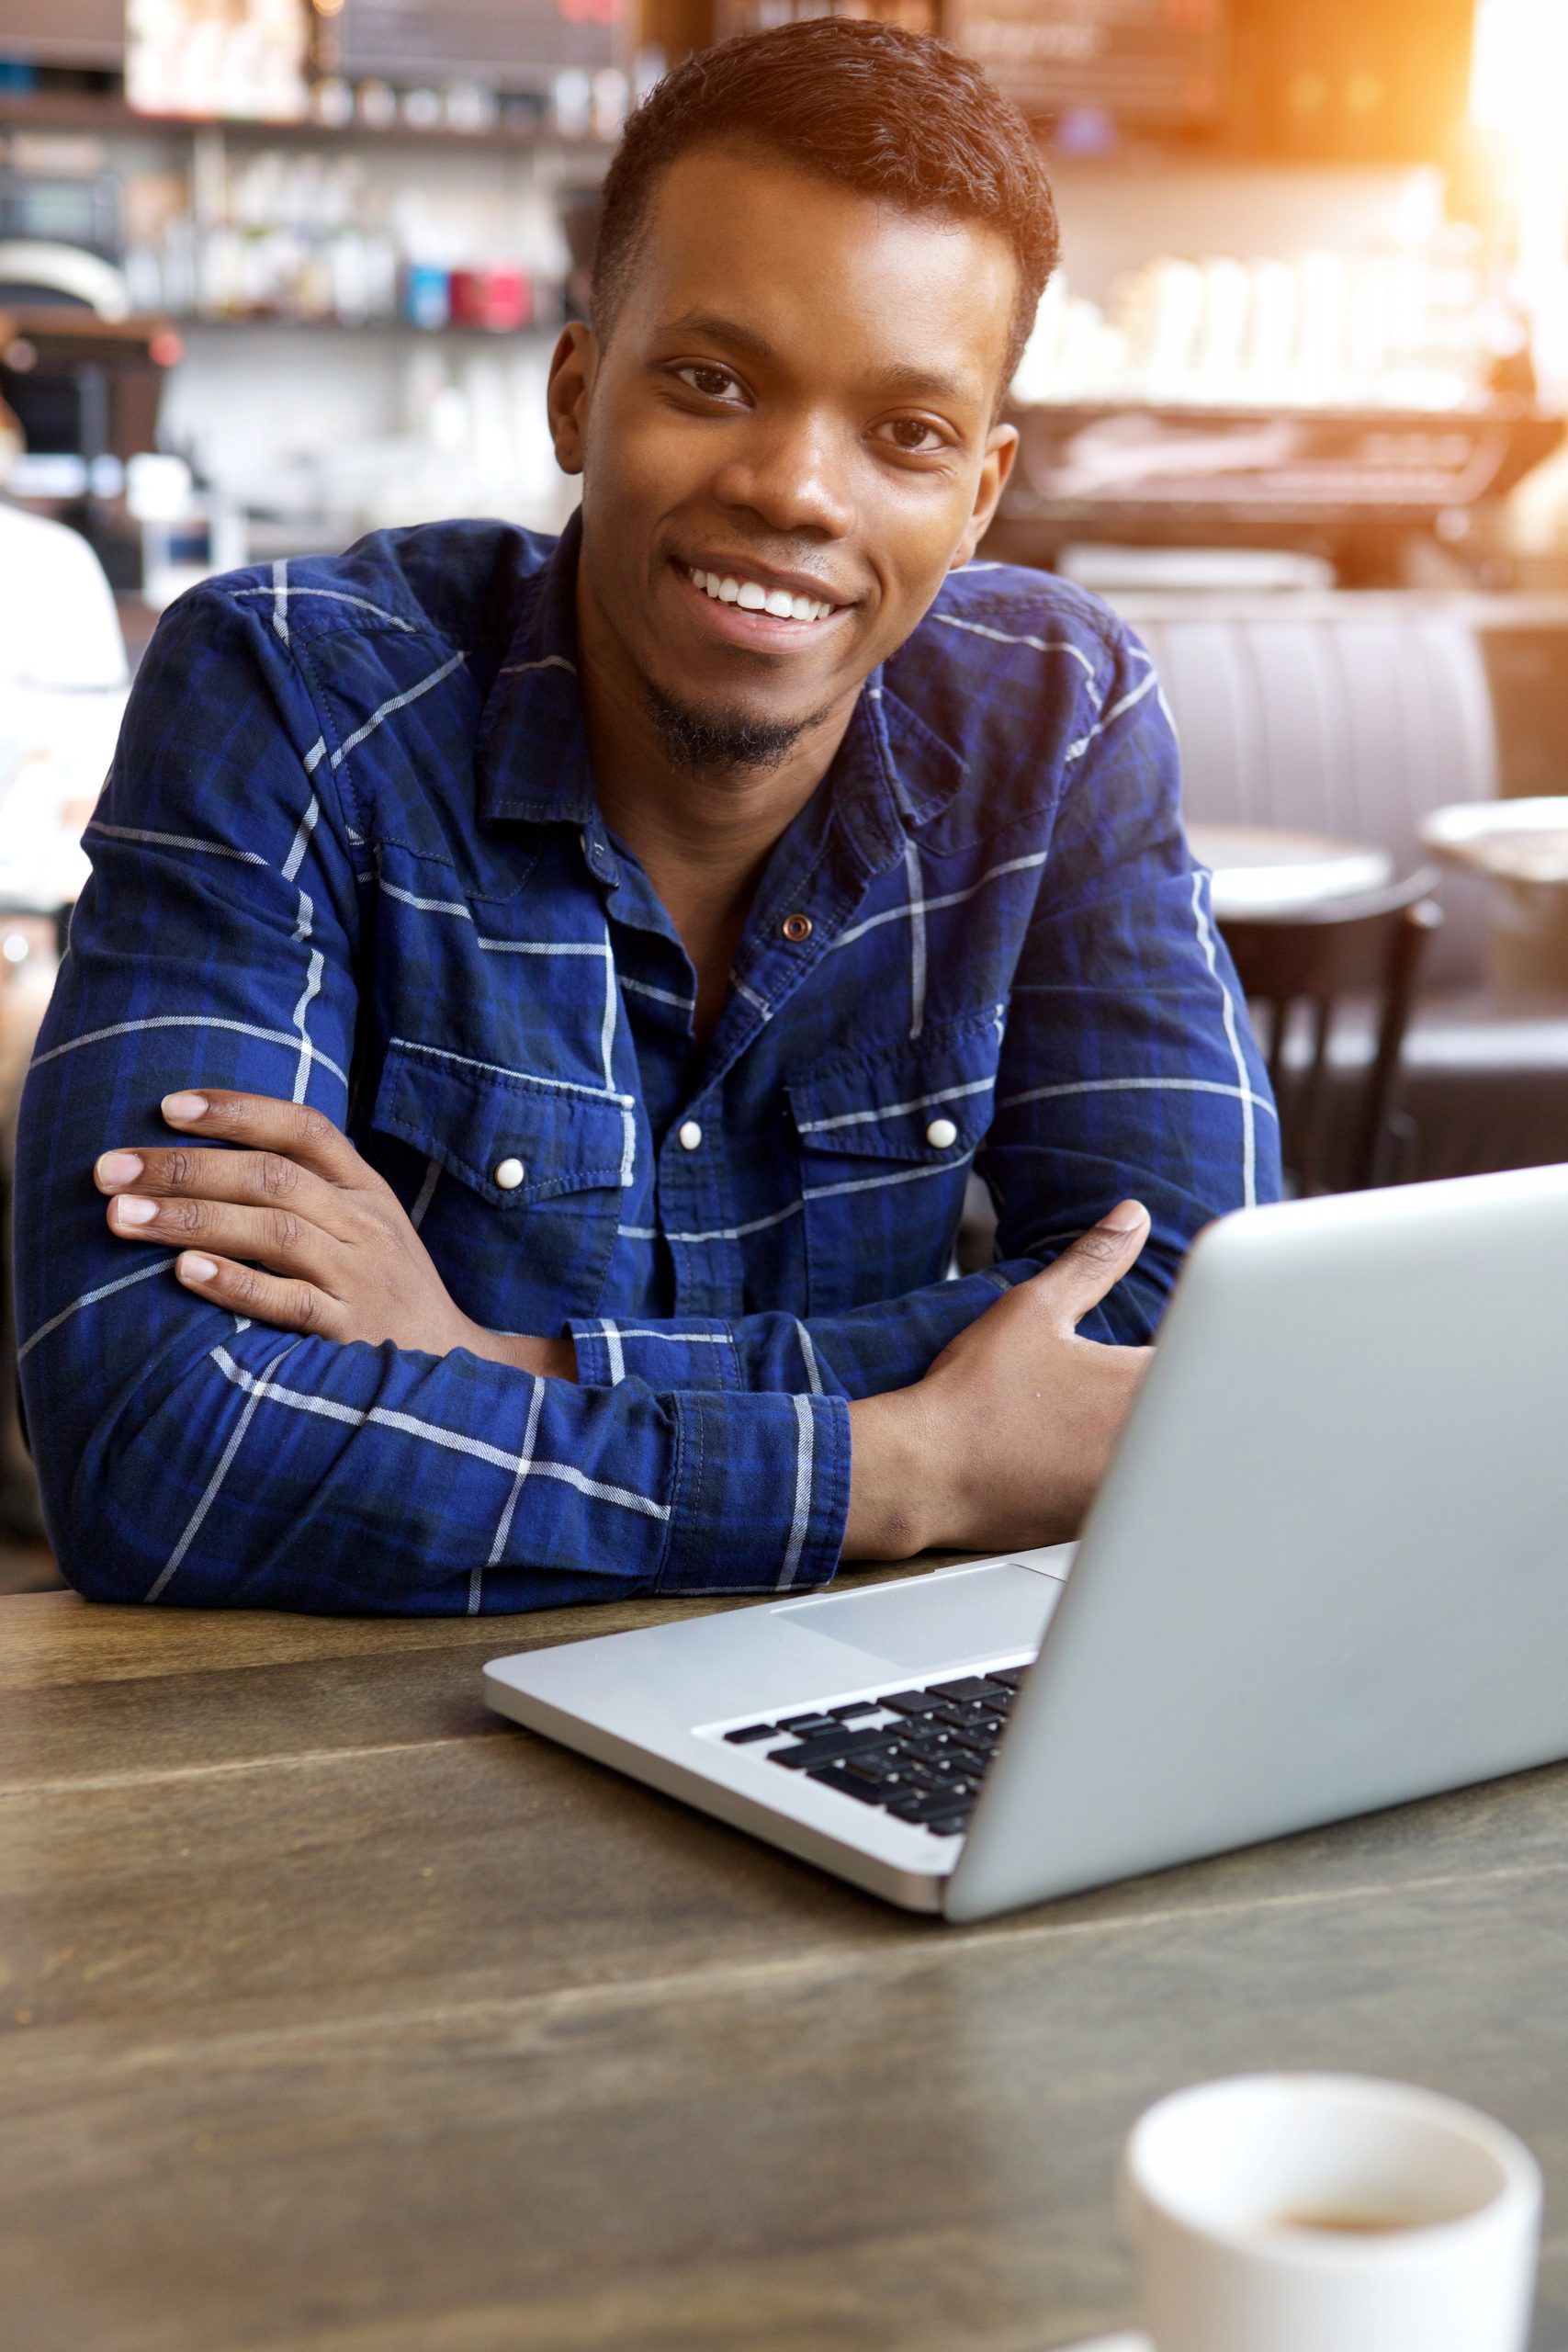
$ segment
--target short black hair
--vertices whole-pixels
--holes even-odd
[[[662,80],[631,115],[604,181],[592,278],[594,330],[607,335],[631,277],[649,205],[659,181],[679,156],[703,146],[757,144],[804,171],[905,209],[980,221],[998,231],[1012,249],[1020,274],[1002,386],[1011,380],[1059,250],[1056,211],[1037,141],[1026,119],[973,62],[935,40],[881,22],[823,16],[743,36],[692,55]]]

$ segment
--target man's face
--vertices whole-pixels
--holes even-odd
[[[866,674],[911,634],[950,569],[972,555],[1010,467],[1016,435],[992,423],[1017,288],[1016,266],[1005,240],[984,225],[898,211],[756,153],[706,148],[681,158],[659,186],[629,284],[606,344],[579,326],[562,337],[551,381],[552,420],[562,466],[584,473],[580,607],[586,654],[642,692],[695,718],[761,729],[793,728],[851,702]]]

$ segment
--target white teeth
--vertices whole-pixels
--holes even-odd
[[[688,566],[690,579],[711,599],[735,605],[747,611],[766,611],[771,616],[811,623],[827,617],[834,609],[831,604],[780,589],[769,590],[757,582],[740,581],[731,574],[722,576]]]

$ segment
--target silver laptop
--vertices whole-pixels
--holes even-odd
[[[1181,1273],[1151,1369],[1079,1544],[532,1650],[486,1667],[486,1698],[498,1711],[904,1905],[965,1921],[1568,1755],[1568,1168],[1555,1167],[1264,1207],[1226,1217],[1201,1235]]]

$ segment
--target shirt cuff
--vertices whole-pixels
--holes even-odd
[[[830,1582],[839,1563],[849,1508],[851,1434],[848,1403],[840,1397],[746,1393],[722,1396],[682,1391],[667,1400],[675,1412],[677,1445],[670,1544],[658,1589],[684,1594],[807,1589]]]
[[[661,1323],[628,1317],[623,1322],[612,1317],[571,1318],[565,1328],[576,1346],[579,1384],[587,1386],[613,1386],[633,1378],[658,1391],[698,1389],[739,1394],[750,1386],[732,1328],[718,1318],[692,1317]]]

